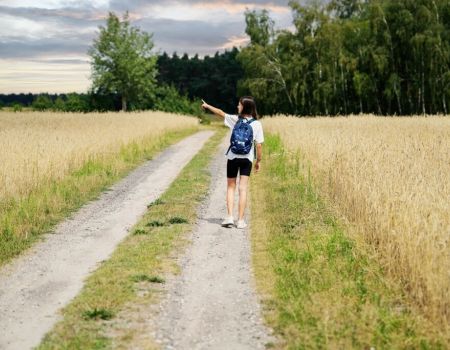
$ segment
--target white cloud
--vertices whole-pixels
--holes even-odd
[[[0,27],[0,40],[6,38],[22,38],[36,39],[40,37],[45,33],[46,27],[45,23],[40,23],[29,19],[23,18],[18,18],[10,15],[0,14],[0,23],[3,23]]]
[[[128,8],[132,24],[154,34],[155,48],[158,52],[198,54],[202,56],[245,44],[249,41],[245,34],[244,12],[246,8],[268,8],[271,16],[275,21],[277,28],[284,28],[292,24],[292,18],[286,0],[210,0],[169,0],[165,1],[149,0],[99,0],[95,1],[79,0],[14,0],[4,1],[0,0],[0,60],[2,61],[0,70],[1,92],[49,91],[79,91],[88,87],[88,74],[80,74],[79,69],[85,71],[89,69],[87,50],[92,43],[99,25],[104,25],[108,11],[114,11],[119,15]],[[85,63],[74,64],[74,60],[81,60]]]

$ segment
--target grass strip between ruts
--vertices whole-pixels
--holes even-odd
[[[29,247],[44,233],[49,231],[56,224],[89,201],[96,198],[99,194],[115,182],[124,177],[132,170],[147,160],[151,159],[159,152],[170,145],[199,130],[199,127],[185,130],[168,132],[159,138],[143,139],[138,142],[134,142],[122,147],[119,153],[108,156],[94,156],[80,168],[70,174],[62,180],[45,183],[24,198],[6,203],[0,206],[0,266],[6,263]]]
[[[263,300],[264,315],[269,326],[273,328],[280,341],[272,347],[288,349],[447,349],[446,338],[416,312],[406,306],[402,293],[394,283],[386,279],[378,263],[346,234],[344,226],[318,196],[310,181],[299,173],[299,156],[285,153],[279,136],[267,135],[265,145],[265,159],[261,173],[251,180],[251,204],[252,222],[251,227],[253,263],[258,288]]]
[[[173,262],[170,258],[176,248],[185,244],[184,235],[191,230],[196,220],[199,205],[206,197],[210,183],[210,173],[208,169],[211,158],[216,154],[218,146],[225,134],[225,129],[221,127],[181,172],[165,193],[156,201],[148,205],[149,210],[137,224],[130,230],[130,234],[117,248],[110,259],[106,261],[88,278],[82,291],[62,312],[64,317],[45,337],[38,349],[89,349],[122,348],[130,347],[135,337],[141,334],[136,334],[136,329],[124,327],[112,336],[111,331],[114,326],[115,318],[125,309],[134,304],[139,306],[154,302],[160,293],[158,288],[153,286],[164,282],[163,273],[173,266]],[[144,344],[140,343],[138,348],[154,348],[151,339]]]

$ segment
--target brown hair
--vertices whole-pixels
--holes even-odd
[[[253,97],[249,96],[243,96],[239,100],[243,107],[241,114],[242,115],[252,115],[253,118],[258,119],[259,119],[259,117],[257,113],[255,101],[254,101]]]

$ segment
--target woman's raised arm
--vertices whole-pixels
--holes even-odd
[[[209,110],[214,114],[224,118],[225,116],[225,112],[220,109],[214,107],[208,104],[203,100],[202,101],[202,107],[203,109],[207,109]]]

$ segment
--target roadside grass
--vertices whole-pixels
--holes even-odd
[[[43,184],[23,199],[9,201],[0,207],[0,267],[29,247],[38,239],[40,235],[49,231],[64,218],[90,200],[97,198],[99,194],[115,182],[124,177],[132,170],[145,161],[151,159],[159,152],[168,146],[199,130],[199,128],[191,128],[181,131],[175,131],[169,132],[158,138],[143,139],[139,143],[133,142],[121,148],[119,154],[92,158],[81,167],[67,176],[62,180]]]
[[[135,340],[143,336],[149,338],[148,329],[144,332],[129,325],[131,321],[119,319],[128,310],[139,310],[157,300],[161,292],[158,286],[165,282],[162,276],[168,271],[177,271],[171,258],[179,248],[186,244],[185,234],[192,230],[197,216],[198,206],[206,197],[210,182],[209,164],[225,134],[225,128],[218,130],[200,151],[182,171],[166,192],[156,201],[148,204],[148,211],[134,227],[108,260],[104,262],[86,281],[82,290],[76,298],[62,310],[63,318],[45,337],[38,349],[91,349],[130,348]],[[144,343],[139,343],[138,348],[155,348],[151,339],[145,339]],[[98,314],[103,309],[111,319],[105,321]],[[115,332],[116,323],[119,323],[120,330]],[[94,317],[85,317],[90,313]],[[127,325],[122,327],[122,321]]]
[[[400,289],[394,281],[388,280],[377,262],[365,247],[348,237],[345,226],[318,196],[310,180],[299,173],[299,156],[285,153],[279,136],[268,135],[265,144],[265,159],[263,171],[251,180],[251,204],[252,222],[251,227],[253,263],[258,289],[263,301],[263,310],[268,325],[272,327],[280,341],[272,347],[287,349],[442,349],[449,347],[445,335],[440,334],[433,325],[421,317],[420,313],[408,306]]]

